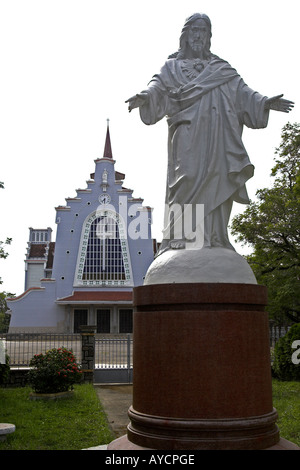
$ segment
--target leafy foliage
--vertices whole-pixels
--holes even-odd
[[[6,259],[9,253],[6,250],[6,246],[4,245],[10,245],[12,240],[12,239],[7,237],[5,242],[1,241],[0,242],[0,258]],[[4,283],[3,282],[0,276],[0,284]]]
[[[5,245],[10,245],[12,240],[11,238],[7,237],[5,241],[6,242],[0,241],[0,258],[4,258],[4,259],[8,256],[8,252],[5,251]]]
[[[293,345],[295,341],[300,341],[300,323],[293,325],[290,329],[286,335],[279,339],[275,346],[274,355],[273,372],[276,378],[280,380],[288,381],[293,380],[300,381],[300,363],[293,362],[293,355],[295,352]]]
[[[54,348],[43,354],[34,355],[30,362],[29,381],[36,393],[56,393],[71,390],[74,384],[80,382],[82,378],[82,373],[77,363],[72,351],[63,347],[58,349]]]
[[[14,294],[9,294],[5,292],[1,292],[0,295],[0,332],[3,333],[7,332],[8,330],[9,325],[10,321],[10,314],[7,313],[7,309],[6,298],[14,296]],[[0,259],[3,258],[3,259],[7,258],[8,254],[9,254],[6,250],[6,246],[4,245],[10,245],[12,241],[12,238],[7,237],[5,241],[6,242],[0,241]],[[4,183],[0,181],[0,189],[4,189]],[[0,276],[0,284],[4,283],[3,282]]]
[[[245,211],[232,220],[231,230],[237,241],[252,247],[254,252],[246,258],[253,270],[259,283],[267,285],[269,294],[269,315],[280,324],[300,321],[300,184],[300,123],[288,124],[283,128],[281,145],[275,152],[277,156],[271,174],[274,178],[273,187],[261,189],[256,192],[257,202],[252,201]]]
[[[0,385],[4,384],[7,379],[9,375],[10,369],[9,363],[10,359],[7,353],[5,356],[5,362],[4,364],[0,363]]]
[[[8,310],[6,299],[14,297],[16,295],[3,291],[5,292],[0,292],[0,333],[7,333],[9,329],[9,327],[11,315]]]

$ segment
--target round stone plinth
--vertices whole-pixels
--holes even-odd
[[[272,405],[272,392],[268,313],[264,310],[267,303],[267,289],[263,286],[251,284],[219,283],[172,283],[166,284],[139,286],[134,289],[134,339],[133,358],[134,366],[133,389],[133,401],[129,413],[128,440],[134,444],[146,448],[168,450],[216,449],[221,450],[240,449],[259,450],[278,444],[279,432],[276,424],[277,414]]]
[[[154,450],[144,447],[138,446],[129,441],[127,435],[125,435],[113,441],[107,446],[106,446],[105,450],[112,450],[116,451],[127,450],[133,451],[138,450],[138,451],[145,450]],[[290,450],[288,451],[294,450],[299,451],[300,449],[297,445],[287,440],[282,438],[281,437],[277,444],[270,446],[272,447],[267,447],[261,450]]]
[[[176,283],[198,283],[202,282],[209,283],[215,283],[219,282],[230,283],[258,284],[253,272],[246,260],[240,255],[233,250],[222,248],[203,248],[201,249],[190,249],[168,250],[157,257],[150,266],[146,274],[144,285]]]
[[[0,423],[0,441],[2,441],[6,440],[7,435],[12,433],[15,432],[15,425],[8,423]]]

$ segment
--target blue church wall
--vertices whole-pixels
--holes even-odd
[[[146,272],[154,257],[151,224],[152,211],[150,207],[144,207],[142,199],[133,197],[133,190],[123,187],[124,174],[115,171],[115,162],[112,157],[110,145],[110,136],[108,131],[103,158],[95,159],[95,171],[87,182],[86,189],[77,189],[75,197],[66,198],[66,204],[56,207],[56,219],[57,229],[51,279],[41,280],[40,284],[17,298],[7,301],[11,312],[10,331],[43,331],[72,332],[73,325],[74,309],[83,307],[88,310],[87,317],[91,320],[97,318],[97,308],[101,308],[101,293],[113,292],[111,304],[104,294],[103,306],[111,308],[111,325],[117,325],[121,307],[130,307],[129,296],[124,294],[132,292],[133,287],[142,285]],[[81,299],[77,296],[81,291]]]
[[[9,303],[13,313],[11,318],[10,327],[10,331],[15,332],[35,332],[35,331],[48,333],[51,332],[62,332],[66,330],[66,322],[67,320],[65,312],[63,308],[59,308],[55,303],[56,284],[55,281],[45,281],[40,288],[31,288],[12,302]]]

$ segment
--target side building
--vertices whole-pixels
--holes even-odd
[[[156,244],[151,235],[152,209],[143,205],[143,199],[133,197],[133,190],[123,187],[125,175],[115,170],[115,160],[113,159],[109,127],[107,131],[103,157],[95,160],[95,169],[87,183],[87,188],[76,190],[76,197],[66,199],[66,205],[56,207],[56,222],[57,226],[56,241],[52,241],[52,229],[29,229],[29,239],[25,263],[25,291],[20,296],[8,299],[7,303],[11,313],[10,332],[37,332],[74,333],[79,331],[81,325],[96,325],[98,333],[128,333],[132,332],[133,288],[142,284],[148,268],[154,258]]]

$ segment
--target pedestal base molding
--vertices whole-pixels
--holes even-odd
[[[131,407],[128,414],[131,421],[128,427],[127,435],[129,440],[138,445],[163,450],[171,449],[176,450],[233,450],[262,449],[276,444],[279,440],[279,432],[275,423],[277,418],[277,413],[275,409],[270,413],[266,415],[251,418],[231,419],[215,419],[191,420],[164,418],[143,415],[135,411]]]

